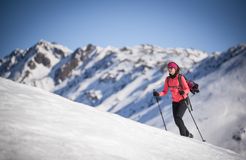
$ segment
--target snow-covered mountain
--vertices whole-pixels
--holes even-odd
[[[163,77],[166,65],[170,59],[175,59],[184,70],[189,70],[192,66],[208,56],[207,53],[193,49],[167,49],[149,45],[141,45],[130,48],[124,47],[119,49],[111,47],[103,48],[94,46],[90,44],[83,48],[79,48],[72,52],[68,49],[59,45],[42,40],[27,50],[15,50],[10,55],[3,58],[0,67],[0,76],[6,78],[19,82],[38,87],[50,91],[68,98],[72,100],[93,106],[106,106],[104,110],[110,110],[126,117],[130,117],[137,109],[131,110],[126,108],[132,108],[130,104],[134,102],[137,95],[139,100],[139,92],[144,91],[150,84],[154,83]],[[144,107],[148,107],[151,99],[141,101],[140,111]],[[146,93],[141,95],[146,97]],[[127,100],[128,104],[124,105]],[[133,98],[128,99],[129,96]],[[112,105],[107,105],[109,103]],[[127,109],[121,110],[123,108]]]
[[[10,55],[3,58],[0,68],[0,75],[3,77],[51,91],[71,99],[88,104],[96,107],[118,91],[127,86],[130,82],[135,81],[138,77],[142,77],[146,74],[158,74],[165,66],[170,58],[179,59],[181,66],[187,69],[207,56],[208,55],[204,52],[192,49],[166,49],[149,45],[141,45],[130,48],[124,47],[120,49],[111,47],[103,48],[94,46],[90,44],[83,48],[79,48],[72,52],[67,48],[57,44],[51,43],[43,40],[26,50],[15,50]]]
[[[10,159],[61,160],[74,159],[97,160],[101,159],[114,160],[118,159],[131,160],[141,159],[142,160],[151,160],[149,159],[160,160],[166,159],[175,160],[206,160],[210,159],[217,160],[241,160],[244,158],[229,150],[224,149],[192,139],[176,135],[162,130],[129,120],[117,115],[101,111],[89,106],[74,102],[46,91],[0,78],[0,150],[0,160]]]
[[[68,48],[64,47],[61,45],[54,43],[50,43],[46,41],[42,40],[30,48],[25,50],[18,49],[14,50],[11,54],[5,57],[1,61],[2,63],[0,67],[0,76],[8,78],[18,82],[24,83],[36,86],[35,82],[39,83],[38,86],[44,89],[48,90],[51,88],[50,83],[53,83],[51,71],[55,68],[60,68],[60,64],[66,59],[71,52]]]
[[[152,95],[153,89],[162,90],[164,81],[167,74],[166,66],[169,60],[173,60],[179,64],[182,69],[182,72],[199,83],[201,92],[195,96],[191,96],[194,112],[192,112],[205,139],[212,144],[231,149],[245,156],[246,158],[246,118],[246,112],[245,103],[246,87],[245,83],[246,79],[244,72],[245,68],[246,45],[242,44],[231,48],[224,52],[210,54],[194,49],[172,48],[162,48],[151,45],[140,45],[133,47],[114,48],[114,47],[101,48],[90,44],[83,48],[78,48],[73,52],[61,45],[44,41],[40,41],[28,50],[17,50],[10,54],[0,61],[0,76],[6,78],[19,82],[38,87],[57,94],[72,100],[96,107],[101,110],[115,113],[133,120],[163,129],[162,121],[155,101]],[[172,132],[179,134],[176,126],[173,121],[170,95],[162,98],[160,103],[168,129]],[[185,122],[190,131],[194,134],[197,140],[199,136],[188,111],[185,116]]]

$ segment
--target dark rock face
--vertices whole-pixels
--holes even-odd
[[[36,68],[36,65],[32,60],[28,62],[28,67],[33,70],[34,69]]]
[[[246,129],[245,128],[241,128],[240,130],[235,132],[232,137],[232,139],[238,142],[241,142],[243,138],[241,137],[245,137],[246,133]]]
[[[89,59],[89,58],[91,54],[96,48],[96,46],[95,46],[91,44],[87,45],[87,46],[85,50],[84,50],[81,48],[76,49],[72,55],[71,56],[70,60],[66,63],[60,68],[56,71],[55,82],[57,86],[59,83],[59,81],[63,81],[70,76],[73,70],[74,69],[78,66],[80,62],[84,64],[88,63]]]
[[[38,63],[40,64],[41,63],[45,66],[49,68],[51,66],[50,59],[46,57],[45,56],[44,54],[40,53],[39,53],[35,56],[34,60]]]
[[[85,52],[91,52],[96,49],[96,46],[92,45],[93,44],[88,44],[85,50]]]
[[[122,52],[130,50],[126,47],[124,47],[120,48],[121,53]]]
[[[56,77],[56,84],[59,84],[58,80],[59,82],[59,80],[64,81],[66,78],[67,76],[68,78],[73,69],[77,67],[79,62],[77,59],[73,59],[70,61],[61,68],[57,70]]]
[[[62,58],[66,57],[65,56],[65,54],[62,50],[55,48],[54,48],[53,52],[57,58],[59,56]]]
[[[26,70],[28,71],[25,71],[25,73],[23,77],[20,82],[21,84],[25,79],[26,78],[29,76],[30,72],[30,71]]]

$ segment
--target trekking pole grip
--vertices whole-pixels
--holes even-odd
[[[165,130],[167,131],[166,123],[165,122],[162,111],[161,110],[160,103],[159,105],[159,100],[157,96],[154,96],[157,102],[158,107],[162,120]],[[153,92],[156,92],[155,88],[154,90],[153,88]]]

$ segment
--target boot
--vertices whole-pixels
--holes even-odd
[[[192,135],[194,134],[189,133],[188,137],[191,138],[195,137]]]

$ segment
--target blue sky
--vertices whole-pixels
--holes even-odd
[[[73,50],[79,47],[82,47],[90,43],[103,47],[110,45],[115,47],[132,46],[146,43],[156,45],[162,47],[175,47],[194,48],[209,52],[216,51],[223,51],[236,44],[246,42],[246,0],[79,0],[66,0],[1,0],[0,3],[0,58],[6,55],[16,48],[20,48],[25,49],[30,47],[41,39],[62,44]]]

